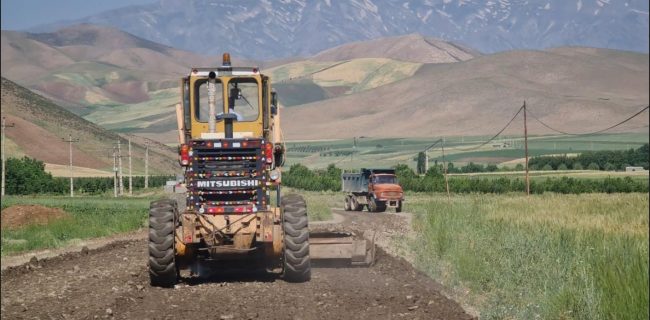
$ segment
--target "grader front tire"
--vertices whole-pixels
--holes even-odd
[[[178,271],[175,264],[174,235],[176,221],[175,217],[177,209],[175,203],[171,200],[166,199],[157,201],[151,203],[149,217],[149,266],[150,282],[152,286],[163,287],[171,287],[176,284]]]
[[[283,225],[284,233],[283,278],[289,282],[305,282],[310,280],[311,276],[311,266],[309,254],[309,240],[308,219],[305,201],[301,196],[292,194],[282,198],[282,204],[284,211]]]

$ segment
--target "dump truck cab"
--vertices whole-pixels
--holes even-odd
[[[401,201],[404,200],[402,187],[400,186],[397,178],[394,173],[371,173],[369,180],[369,194],[377,201],[385,203],[387,207],[393,207],[397,208],[399,206],[401,211]]]

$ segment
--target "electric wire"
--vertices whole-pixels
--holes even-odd
[[[572,133],[559,130],[552,127],[547,124],[540,119],[536,116],[528,109],[525,111],[532,116],[531,117],[537,121],[545,127],[551,130],[562,134],[576,136],[591,135],[601,133],[610,130],[623,124],[629,121],[638,116],[649,108],[650,106],[646,106],[636,113],[622,121],[618,123],[604,129],[592,132],[586,133]]]
[[[498,132],[488,140],[477,146],[469,148],[457,148],[459,147],[448,148],[448,150],[470,151],[478,149],[484,146],[492,141],[500,135],[506,129],[510,126],[515,119],[521,112],[524,108],[523,104],[519,109],[506,125]]]

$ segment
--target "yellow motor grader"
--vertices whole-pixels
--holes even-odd
[[[172,198],[151,202],[149,218],[149,272],[151,285],[165,287],[173,286],[178,280],[181,269],[196,270],[204,266],[216,270],[238,268],[254,268],[280,272],[286,281],[303,282],[311,279],[311,259],[326,259],[347,260],[353,265],[367,265],[373,261],[374,244],[365,240],[355,240],[348,234],[322,234],[309,236],[307,207],[302,197],[295,194],[281,196],[281,170],[285,157],[285,149],[280,128],[280,117],[276,93],[272,90],[270,78],[255,67],[232,67],[229,54],[224,53],[222,66],[207,68],[193,68],[189,74],[181,80],[181,103],[176,106],[179,138],[179,162],[183,169],[186,189],[184,210]]]

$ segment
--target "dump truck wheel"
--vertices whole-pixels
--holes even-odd
[[[398,213],[402,212],[402,201],[399,201],[398,206],[396,208],[396,212]]]
[[[347,196],[345,197],[344,206],[344,210],[347,211],[351,211],[351,200],[349,196]]]
[[[362,211],[363,209],[363,205],[358,202],[355,198],[351,197],[350,198],[351,206],[351,210],[354,211]]]
[[[305,282],[310,280],[311,276],[311,267],[309,253],[309,239],[308,220],[306,206],[304,199],[298,195],[292,194],[283,197],[281,201],[283,208],[284,249],[283,260],[283,278],[289,282]]]
[[[385,212],[386,208],[386,204],[380,201],[378,201],[373,197],[372,196],[368,202],[368,210],[372,212]]]
[[[174,235],[176,224],[175,214],[177,210],[175,202],[171,200],[165,199],[150,203],[149,224],[149,266],[150,282],[152,286],[163,287],[171,287],[175,285],[177,280],[178,271],[175,264]]]

